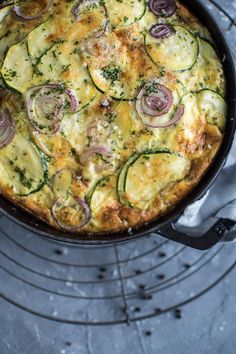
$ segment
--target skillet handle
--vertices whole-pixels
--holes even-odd
[[[236,239],[236,235],[228,235],[229,231],[236,225],[236,222],[228,219],[219,219],[205,234],[199,237],[194,237],[177,229],[177,227],[174,222],[165,225],[158,230],[159,233],[165,237],[193,248],[201,250],[205,250],[210,248],[220,241],[223,242],[232,242]]]

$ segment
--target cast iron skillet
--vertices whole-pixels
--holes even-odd
[[[33,232],[55,240],[80,244],[102,244],[126,241],[143,236],[151,232],[157,232],[165,237],[175,241],[197,249],[208,249],[217,243],[232,227],[235,224],[229,220],[220,220],[211,230],[201,237],[192,237],[177,230],[175,226],[175,223],[181,215],[184,209],[190,204],[204,195],[216,178],[218,174],[224,165],[232,143],[236,127],[236,81],[234,63],[230,51],[223,34],[205,6],[198,0],[182,0],[210,31],[216,44],[216,48],[224,66],[227,85],[227,94],[228,116],[225,136],[221,147],[215,160],[197,187],[179,204],[170,212],[164,216],[148,223],[143,226],[132,229],[132,234],[125,231],[115,233],[103,234],[82,235],[70,234],[64,231],[57,230],[19,208],[16,208],[11,202],[0,196],[0,212],[16,223]]]

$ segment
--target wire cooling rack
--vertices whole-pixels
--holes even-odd
[[[161,238],[156,234],[150,234],[143,238],[123,244],[94,247],[67,245],[43,238],[31,233],[0,216],[0,298],[29,313],[49,320],[76,325],[108,325],[128,323],[160,315],[169,311],[177,318],[181,318],[181,310],[185,305],[194,301],[209,291],[223,280],[236,267],[235,246],[219,245],[211,250],[204,252],[195,251],[170,241]],[[236,26],[236,3],[231,1],[223,8],[216,2],[212,0],[207,2],[224,28],[228,37],[234,37]]]
[[[45,239],[32,234],[1,217],[0,222],[0,297],[21,309],[38,316],[51,320],[64,323],[79,325],[108,325],[132,322],[163,314],[170,311],[178,318],[182,316],[180,308],[193,301],[213,288],[235,267],[235,248],[220,245],[212,250],[202,253],[163,239],[154,234],[149,235],[144,238],[121,245],[114,246],[90,247],[66,245]]]

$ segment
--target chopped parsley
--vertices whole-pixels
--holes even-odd
[[[121,70],[119,66],[110,66],[112,65],[105,67],[102,70],[102,76],[107,80],[111,82],[111,86],[114,86],[115,82],[119,80],[120,78]]]

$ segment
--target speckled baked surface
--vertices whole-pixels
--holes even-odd
[[[217,153],[223,137],[227,108],[224,100],[225,92],[225,82],[223,70],[208,32],[188,10],[178,2],[166,13],[155,7],[155,1],[82,1],[50,1],[38,1],[36,7],[22,1],[17,9],[11,6],[2,10],[0,49],[1,74],[2,78],[0,134],[10,125],[11,129],[0,151],[0,189],[5,196],[55,227],[78,232],[106,232],[128,228],[142,224],[166,212],[183,198],[199,181]],[[34,18],[25,20],[29,15]]]

